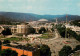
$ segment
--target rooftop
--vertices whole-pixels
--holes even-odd
[[[41,20],[37,20],[40,21],[49,21],[46,19],[39,19]]]

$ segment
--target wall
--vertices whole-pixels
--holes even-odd
[[[23,54],[23,50],[11,47],[6,46],[2,46],[2,51],[4,49],[8,49],[9,48],[16,51],[18,54],[18,56],[21,56]],[[31,56],[33,56],[33,52],[24,50],[24,55]]]

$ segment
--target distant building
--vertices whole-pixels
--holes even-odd
[[[23,23],[19,25],[16,25],[11,28],[12,33],[16,33],[27,34],[29,32],[29,28],[31,28],[31,27],[35,29],[36,31],[36,33],[38,33],[40,28],[43,27],[47,30],[51,31],[52,25],[52,23],[48,23],[48,20],[44,19],[41,19],[37,21],[28,22],[28,24]]]
[[[0,28],[0,34],[4,29],[1,25]]]
[[[12,33],[18,33],[23,34],[27,34],[30,27],[30,25],[23,23],[22,24],[13,26],[11,29]]]
[[[46,19],[41,19],[37,21],[40,23],[47,23],[49,21]]]
[[[80,33],[80,27],[76,26],[66,25],[65,24],[66,28],[70,28],[71,30],[76,32],[79,33]]]
[[[36,31],[38,34],[39,29],[42,27],[43,27],[47,30],[51,31],[52,26],[52,22],[51,24],[47,19],[41,19],[37,21],[33,21],[29,23]]]

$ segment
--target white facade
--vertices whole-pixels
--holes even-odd
[[[80,32],[80,27],[76,26],[64,25],[67,27],[65,28],[70,28],[72,30],[76,32]]]

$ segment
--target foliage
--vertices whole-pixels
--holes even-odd
[[[35,33],[35,29],[34,28],[30,28],[30,33]]]
[[[54,27],[50,29],[52,30],[53,31],[54,31]]]
[[[60,23],[60,25],[57,25],[57,29],[60,35],[64,38],[65,36],[65,30],[68,30],[67,31],[67,39],[69,37],[73,37],[77,40],[80,41],[80,35],[79,35],[74,31],[73,31],[68,28],[66,29],[64,25],[63,27]]]
[[[72,25],[79,26],[80,28],[80,20],[74,20],[76,21],[72,21],[71,24]]]
[[[74,48],[73,52],[79,50],[80,50],[80,45],[77,45],[76,48]]]
[[[28,56],[26,55],[20,55],[23,56]]]
[[[59,56],[67,56],[72,52],[72,48],[69,46],[64,46],[59,52]]]
[[[10,49],[4,49],[3,51],[2,49],[1,56],[18,56],[18,53],[17,52]]]
[[[11,42],[9,40],[5,40],[4,39],[3,44],[9,44]]]
[[[71,36],[75,38],[76,40],[80,41],[80,35],[79,35],[75,32],[71,30],[66,31],[68,32],[69,36]]]
[[[40,35],[41,34],[46,32],[46,29],[43,27],[41,27],[39,31]]]
[[[0,45],[2,45],[2,42],[0,40]]]
[[[1,48],[2,42],[0,40],[0,56],[1,54]]]
[[[2,33],[4,36],[7,35],[12,35],[11,30],[8,28],[6,28],[6,29],[2,31]]]
[[[62,24],[58,24],[60,25],[56,25],[56,27],[58,31],[62,37],[65,37],[65,27],[62,27]]]
[[[26,47],[30,47],[32,45],[28,43],[27,42]]]
[[[38,38],[48,39],[53,37],[53,33],[44,33],[44,35],[43,33],[41,37]]]
[[[7,38],[3,40],[7,40],[12,41],[18,41],[22,39],[20,38],[10,37],[12,38]]]
[[[51,52],[49,46],[47,45],[43,45],[41,46],[40,47],[40,56],[51,56]]]

